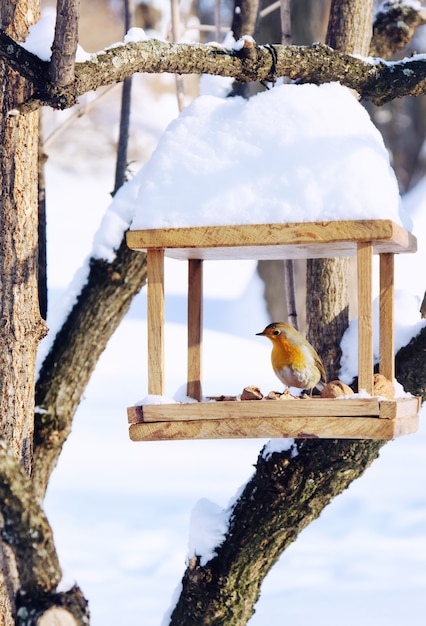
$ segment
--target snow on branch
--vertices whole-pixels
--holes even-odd
[[[149,39],[117,45],[91,56],[89,60],[75,64],[75,79],[72,84],[62,88],[52,84],[49,80],[48,64],[23,49],[4,34],[0,32],[0,57],[34,84],[35,92],[32,98],[21,106],[22,113],[46,105],[56,108],[66,108],[72,105],[79,96],[102,86],[120,82],[137,72],[142,73],[208,74],[231,77],[240,82],[273,82],[279,77],[288,76],[292,79],[317,84],[336,81],[356,91],[364,98],[380,104],[405,95],[418,95],[426,93],[426,55],[418,55],[395,62],[388,62],[378,58],[362,58],[338,52],[323,44],[307,46],[255,45],[249,48],[243,47],[226,48],[216,45],[202,44],[170,43],[153,39]]]

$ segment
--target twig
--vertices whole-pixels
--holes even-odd
[[[218,42],[220,41],[221,25],[220,10],[221,12],[221,0],[215,0],[214,8],[215,24],[216,39]]]
[[[123,81],[120,118],[119,139],[117,149],[117,156],[115,178],[115,182],[113,196],[126,180],[127,161],[128,153],[129,130],[130,122],[131,100],[132,77],[128,77]],[[134,8],[134,4],[133,0],[125,0],[125,15],[124,24],[126,33],[131,27],[133,22]]]
[[[179,0],[171,0],[171,17],[172,37],[173,41],[178,42],[180,35],[180,25]],[[178,104],[178,108],[180,112],[184,109],[185,105],[184,83],[183,78],[180,74],[175,74],[176,92],[177,100]]]
[[[288,316],[288,321],[294,328],[298,330],[298,322],[295,287],[295,278],[294,263],[292,259],[286,259],[284,262],[284,278]],[[290,0],[280,0],[281,32],[281,44],[288,46],[292,44],[291,31],[291,23]],[[284,77],[284,82],[290,82],[290,78]]]

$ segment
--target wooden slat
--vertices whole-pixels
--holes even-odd
[[[140,230],[128,231],[127,242],[130,248],[140,250],[162,247],[166,249],[166,255],[178,258],[220,259],[243,258],[259,259],[264,258],[309,258],[352,255],[356,253],[357,242],[373,241],[374,252],[414,252],[416,248],[416,238],[398,225],[389,220],[362,220],[352,221],[346,220],[331,222],[311,222],[275,224],[254,224]]]
[[[275,438],[288,437],[301,438],[378,439],[389,439],[415,432],[418,427],[418,416],[414,415],[409,417],[392,420],[373,418],[326,418],[322,417],[312,418],[243,418],[236,420],[202,420],[187,422],[148,423],[132,424],[129,429],[131,441],[173,440],[194,439]]]
[[[147,293],[148,357],[148,393],[155,395],[165,395],[164,366],[164,250],[160,249],[156,249],[147,251],[147,278],[148,282]]]
[[[380,339],[379,370],[381,374],[391,381],[395,379],[394,338],[394,256],[392,253],[380,254]]]
[[[128,410],[129,422],[187,421],[194,420],[257,418],[303,417],[305,418],[316,417],[361,416],[373,416],[378,417],[380,413],[380,400],[372,398],[344,399],[340,400],[334,399],[275,400],[231,401],[177,404],[150,404],[143,406],[130,407]]]
[[[364,389],[368,394],[373,394],[373,330],[372,307],[372,271],[373,249],[371,242],[358,243],[357,262],[358,306],[358,389]]]
[[[187,395],[199,401],[202,399],[202,346],[203,290],[203,261],[199,260],[189,260],[188,267],[188,352],[187,375]]]
[[[403,418],[417,413],[420,411],[421,401],[419,397],[414,397],[410,398],[399,398],[397,401],[385,400],[380,401],[380,417],[387,419]]]

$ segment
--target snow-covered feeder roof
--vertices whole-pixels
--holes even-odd
[[[201,96],[191,103],[167,128],[151,158],[138,175],[139,188],[136,212],[131,226],[132,230],[218,225],[377,219],[389,219],[409,229],[408,221],[402,213],[397,183],[382,136],[373,124],[364,108],[349,90],[337,83],[321,85],[282,85],[245,100],[239,97],[224,99],[211,96]]]

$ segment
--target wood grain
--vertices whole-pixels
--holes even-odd
[[[203,304],[202,300],[203,296],[203,261],[199,260],[189,260],[188,265],[188,352],[187,375],[187,395],[199,401],[202,397],[202,340]]]
[[[147,339],[148,353],[148,393],[155,395],[165,395],[164,366],[164,250],[160,249],[154,249],[147,252],[147,279],[148,283],[147,294],[147,317],[148,335]]]
[[[369,242],[358,242],[357,264],[358,304],[358,390],[364,389],[368,394],[373,394],[373,343],[372,274],[373,245]]]
[[[152,404],[128,408],[128,419],[130,423],[143,422],[214,420],[221,419],[225,420],[267,418],[298,417],[306,418],[319,417],[379,417],[391,419],[398,417],[403,417],[417,413],[419,409],[419,399],[414,397],[388,401],[381,400],[377,397],[367,398],[343,399],[309,398],[304,400],[263,400],[229,401],[176,404]]]
[[[409,417],[390,420],[376,418],[350,417],[344,417],[326,418],[322,417],[306,418],[289,417],[273,418],[243,418],[236,420],[205,420],[159,423],[142,423],[129,425],[129,433],[132,441],[201,439],[274,438],[288,437],[301,438],[378,439],[390,439],[415,432],[418,427],[418,416],[414,415]]]
[[[353,221],[345,221],[271,224],[254,224],[141,230],[129,231],[127,235],[127,242],[130,248],[140,250],[163,247],[167,256],[184,259],[252,259],[323,258],[334,256],[350,256],[356,254],[357,242],[372,241],[375,253],[384,252],[416,252],[416,238],[401,227],[389,220],[361,220]]]
[[[388,380],[393,381],[395,377],[395,360],[394,355],[395,351],[394,334],[394,256],[392,253],[380,254],[380,340],[379,369],[380,373],[385,376]]]

